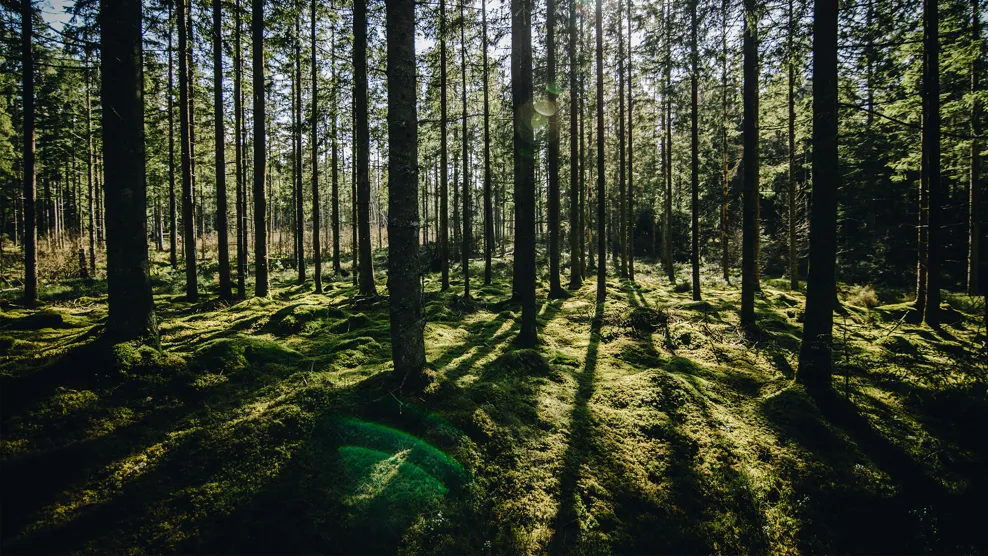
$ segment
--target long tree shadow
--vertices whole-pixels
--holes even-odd
[[[570,420],[570,438],[563,460],[559,484],[558,509],[552,524],[553,534],[549,547],[550,553],[561,554],[572,553],[574,545],[578,542],[580,531],[577,509],[579,503],[577,489],[582,467],[588,457],[594,443],[592,438],[594,426],[592,413],[589,406],[589,401],[594,393],[597,362],[604,306],[602,301],[597,301],[594,317],[591,326],[589,343],[583,371],[578,378],[578,387]]]

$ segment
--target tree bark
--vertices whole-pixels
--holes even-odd
[[[302,147],[302,103],[301,40],[301,14],[299,12],[295,27],[295,72],[294,76],[295,88],[295,116],[296,128],[293,132],[295,151],[295,156],[293,164],[294,172],[296,248],[296,257],[298,280],[300,284],[304,283],[306,278],[305,245],[305,224],[304,209]]]
[[[23,118],[23,180],[24,254],[24,299],[26,303],[32,304],[38,301],[37,254],[37,228],[35,198],[36,194],[35,167],[35,115],[33,25],[34,11],[30,0],[22,0],[22,52],[23,98],[24,109]]]
[[[577,44],[579,40],[577,25],[577,15],[576,0],[569,0],[569,40],[568,49],[569,59],[570,119],[570,234],[570,289],[579,289],[582,285],[582,265],[581,261],[582,243],[581,205],[580,201],[581,183],[579,172],[580,166],[580,154],[579,150],[582,138],[579,126],[581,99],[578,80]]]
[[[924,321],[933,328],[940,325],[940,284],[942,240],[941,235],[941,210],[943,194],[941,180],[940,155],[940,109],[939,60],[939,19],[938,0],[924,0],[924,51],[925,57],[924,92],[924,103],[927,108],[928,118],[923,128],[925,150],[924,154],[927,160],[929,201],[926,298]]]
[[[484,284],[489,286],[492,282],[492,256],[495,240],[491,174],[490,147],[491,149],[490,128],[489,88],[488,33],[486,0],[482,0],[482,32],[484,119],[484,185],[485,265]]]
[[[388,278],[391,344],[395,373],[406,376],[419,377],[425,365],[424,322],[420,285],[419,250],[418,177],[418,131],[416,102],[415,19],[415,0],[386,0],[388,94],[389,188],[389,208],[388,217],[389,251]]]
[[[88,48],[86,54],[86,62],[87,70],[84,74],[85,84],[86,119],[87,147],[87,206],[89,257],[89,267],[90,275],[95,279],[96,267],[96,244],[95,219],[94,163],[91,94],[90,83],[90,74],[88,68],[90,64]],[[160,232],[160,219],[159,226]]]
[[[512,87],[514,172],[515,194],[515,260],[514,269],[518,298],[522,306],[522,319],[519,343],[526,347],[533,347],[537,342],[535,292],[536,288],[535,251],[535,193],[534,132],[529,124],[533,115],[533,69],[531,33],[532,0],[511,0],[511,77]]]
[[[462,127],[463,201],[462,261],[464,280],[464,299],[470,299],[470,280],[469,265],[472,243],[471,202],[471,190],[469,168],[469,157],[467,99],[466,57],[465,29],[466,25],[464,1],[460,5],[461,35],[461,74],[462,86],[461,90],[462,120]]]
[[[225,127],[223,109],[222,27],[222,3],[218,0],[214,0],[212,16],[213,33],[214,97],[216,198],[217,208],[216,225],[218,245],[218,253],[219,295],[221,299],[233,299],[230,271],[228,237],[225,144]]]
[[[721,86],[722,90],[721,145],[722,165],[721,169],[722,189],[721,214],[721,262],[723,278],[729,285],[730,281],[729,262],[729,203],[730,199],[729,184],[728,117],[728,55],[727,36],[729,21],[729,0],[722,0],[722,13],[723,21],[721,38],[722,50]]]
[[[142,9],[140,0],[100,0],[99,20],[101,33],[101,100],[104,137],[107,246],[108,313],[105,337],[114,342],[137,340],[157,346],[159,341],[149,272],[146,213],[146,192],[142,46]]]
[[[563,295],[559,274],[560,261],[559,228],[559,122],[557,101],[558,101],[556,78],[555,40],[556,0],[546,0],[547,92],[551,110],[548,120],[548,143],[547,147],[548,185],[549,265],[549,296],[556,297]]]
[[[355,132],[357,204],[357,213],[359,232],[358,245],[359,265],[359,290],[361,295],[370,296],[376,295],[372,257],[369,214],[370,193],[369,172],[369,148],[367,60],[367,0],[354,0],[353,24],[354,28],[354,46],[353,50],[354,66]]]
[[[192,302],[198,299],[197,274],[195,211],[192,177],[191,115],[190,78],[188,33],[187,0],[177,0],[177,5],[179,64],[179,100],[182,189],[182,213],[184,256],[186,265],[186,298]]]
[[[817,0],[814,6],[813,62],[813,170],[809,250],[810,263],[808,276],[804,327],[796,379],[813,395],[819,398],[832,394],[831,378],[833,313],[836,297],[837,209],[840,174],[838,166],[838,58],[837,54],[838,30],[838,0]]]
[[[241,40],[242,18],[240,1],[236,0],[235,7],[235,45],[233,49],[234,59],[235,162],[236,170],[236,218],[238,294],[240,298],[246,297],[247,254],[246,197],[246,182],[244,154],[244,144],[242,130],[244,123],[242,91],[242,76],[243,70],[241,48]]]
[[[788,171],[787,175],[788,197],[788,211],[789,267],[790,289],[794,291],[798,290],[799,283],[798,270],[798,250],[796,232],[796,190],[795,169],[796,165],[795,144],[795,57],[793,37],[795,30],[795,23],[793,13],[793,0],[788,0],[787,51],[787,83],[788,87],[787,96],[788,120]]]
[[[441,275],[441,291],[449,290],[449,226],[448,203],[448,146],[447,141],[448,133],[447,129],[448,121],[447,108],[446,33],[446,0],[440,0],[439,31],[440,55],[440,161],[441,176],[440,187],[439,239]]]
[[[665,106],[664,129],[665,133],[664,166],[665,195],[664,212],[664,249],[666,273],[671,284],[676,285],[672,236],[672,147],[672,117],[671,76],[672,8],[671,1],[663,3],[665,35],[664,48],[664,76],[663,99]]]
[[[625,137],[625,104],[624,97],[625,67],[623,29],[623,2],[617,0],[617,7],[618,67],[618,152],[617,168],[619,193],[616,222],[617,234],[614,253],[619,260],[618,269],[620,276],[625,278],[629,275],[627,271],[626,218],[626,183],[625,166],[626,162]]]
[[[628,86],[628,140],[627,163],[627,205],[626,230],[627,236],[625,240],[628,271],[628,277],[633,283],[635,279],[634,266],[635,231],[634,199],[633,130],[634,121],[633,116],[633,104],[632,83],[633,79],[632,50],[632,0],[627,0],[628,46],[627,76]]]
[[[319,177],[318,158],[319,153],[317,128],[319,115],[318,106],[318,78],[316,28],[316,0],[311,0],[310,7],[311,37],[311,111],[310,132],[311,164],[312,220],[313,232],[314,286],[316,293],[322,293],[321,249],[320,242],[320,210],[318,181]]]
[[[750,330],[755,328],[754,295],[757,288],[758,274],[757,270],[758,200],[759,191],[758,182],[759,153],[758,136],[758,52],[756,0],[745,0],[744,4],[743,67],[744,88],[743,109],[743,169],[742,276],[741,307],[740,318],[742,326]],[[824,5],[833,0],[823,0]]]
[[[339,278],[342,273],[340,258],[340,208],[339,175],[338,124],[338,97],[339,85],[337,80],[336,55],[330,56],[331,66],[331,81],[330,116],[332,128],[331,137],[331,210],[333,237],[333,269],[335,278]],[[336,20],[331,18],[332,30],[332,51],[335,52],[337,46],[336,39]],[[335,1],[331,5],[335,10]]]
[[[976,47],[972,61],[970,83],[972,102],[970,119],[972,142],[970,149],[969,231],[969,240],[967,290],[969,295],[974,296],[980,291],[979,280],[981,225],[981,144],[979,139],[981,132],[981,103],[978,97],[982,50],[979,0],[972,0],[972,41]]]
[[[253,178],[254,213],[255,288],[255,296],[266,298],[269,294],[266,209],[267,195],[265,188],[266,156],[266,119],[264,61],[264,0],[252,0],[252,17],[251,24],[252,38],[253,96],[254,139],[253,152],[254,173]]]
[[[597,303],[602,304],[606,296],[606,233],[605,222],[606,218],[604,140],[603,93],[603,71],[602,0],[596,0],[595,20],[596,58],[596,83],[597,153],[596,157],[597,173],[597,200],[598,248],[597,282],[596,295]]]
[[[698,117],[698,62],[697,25],[697,0],[691,0],[690,5],[691,11],[690,15],[691,83],[691,223],[691,256],[692,278],[692,300],[697,301],[701,300],[699,241],[699,168]]]

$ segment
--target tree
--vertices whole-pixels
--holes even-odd
[[[514,282],[517,286],[516,295],[522,306],[522,319],[519,342],[522,346],[531,347],[537,343],[535,290],[536,286],[535,255],[535,191],[534,134],[531,124],[533,113],[533,68],[531,34],[532,4],[530,0],[511,0],[511,71],[513,122],[513,167],[515,190],[515,245]]]
[[[492,281],[492,253],[494,249],[495,237],[492,192],[491,162],[490,158],[491,152],[490,120],[489,86],[488,35],[487,12],[486,0],[482,0],[482,36],[484,125],[484,225],[485,253],[485,266],[484,285],[490,285]]]
[[[626,160],[625,139],[625,104],[624,99],[625,65],[623,38],[623,26],[622,22],[623,2],[618,0],[617,24],[618,50],[618,144],[618,159],[617,163],[619,196],[618,201],[618,212],[616,224],[618,236],[616,244],[616,254],[619,259],[618,271],[621,277],[627,277],[627,246],[626,199],[625,164]]]
[[[339,156],[337,136],[338,132],[338,101],[339,84],[337,79],[336,56],[331,57],[331,81],[330,116],[332,129],[331,134],[331,213],[333,236],[333,265],[334,277],[338,278],[341,274],[340,249],[340,206],[339,183]],[[332,18],[332,48],[335,53],[336,47],[336,19]],[[335,8],[335,2],[331,5]]]
[[[633,115],[633,103],[632,84],[633,80],[632,35],[632,0],[627,0],[628,48],[627,80],[628,84],[628,123],[627,190],[626,218],[627,226],[627,236],[625,240],[628,271],[628,277],[633,283],[635,279],[634,262],[635,233],[634,192],[633,135],[634,120]]]
[[[167,94],[168,128],[169,203],[169,224],[170,244],[169,251],[171,268],[176,269],[178,265],[177,256],[178,249],[177,244],[177,207],[175,185],[174,127],[174,51],[172,38],[173,34],[174,16],[172,8],[175,2],[168,2],[168,9],[168,89]]]
[[[569,42],[568,46],[569,62],[570,116],[570,217],[570,280],[569,287],[574,290],[582,287],[582,266],[581,262],[582,244],[582,232],[580,193],[582,189],[579,171],[580,159],[579,149],[581,136],[579,129],[579,121],[581,96],[578,87],[578,73],[577,44],[579,40],[577,25],[577,13],[576,0],[569,0]]]
[[[30,0],[22,0],[22,62],[24,107],[23,120],[24,137],[23,142],[23,177],[24,253],[25,260],[24,301],[33,305],[38,300],[37,255],[37,228],[35,199],[36,193],[35,170],[35,101],[34,78],[33,29],[34,11]]]
[[[214,0],[212,15],[214,83],[215,161],[216,197],[216,224],[218,243],[218,264],[220,299],[232,299],[232,286],[230,272],[228,238],[226,173],[223,101],[222,14],[222,3],[218,0]]]
[[[559,261],[560,255],[559,234],[559,122],[557,105],[557,95],[555,49],[555,27],[556,17],[555,0],[546,0],[546,19],[547,87],[548,99],[551,106],[548,122],[548,139],[547,152],[548,174],[548,213],[549,235],[549,297],[558,297],[563,294],[559,274]]]
[[[388,278],[391,343],[395,374],[417,377],[425,366],[424,321],[419,276],[418,239],[419,223],[418,202],[418,130],[416,100],[415,49],[415,0],[386,0],[388,94],[389,198],[388,228],[389,246]]]
[[[265,186],[266,164],[266,124],[264,54],[264,0],[252,0],[252,16],[251,20],[253,85],[252,89],[254,118],[253,157],[254,170],[253,176],[254,216],[255,286],[255,296],[266,298],[269,294],[266,209],[267,201]]]
[[[192,302],[198,298],[197,275],[195,213],[193,185],[193,162],[191,128],[192,109],[191,104],[189,59],[191,58],[188,37],[188,19],[186,15],[187,0],[177,0],[179,77],[180,148],[181,154],[182,189],[182,216],[184,253],[186,268],[186,298]]]
[[[969,231],[967,289],[968,295],[975,296],[979,290],[980,244],[981,234],[981,162],[979,137],[981,133],[981,104],[979,96],[979,82],[982,51],[979,0],[972,0],[971,34],[974,50],[971,66],[970,84],[971,102],[971,126],[969,208]]]
[[[813,44],[813,104],[812,169],[813,173],[810,218],[809,270],[808,276],[804,326],[796,378],[814,397],[828,396],[832,391],[831,379],[833,310],[836,299],[837,205],[840,175],[838,164],[838,63],[837,48],[838,26],[838,0],[817,0],[814,5]]]
[[[462,85],[461,89],[462,123],[463,204],[462,262],[464,279],[464,299],[470,299],[470,281],[469,264],[472,244],[471,201],[470,188],[468,134],[467,91],[466,68],[467,67],[465,33],[466,24],[465,13],[465,2],[461,0],[460,6],[461,56],[461,75]]]
[[[597,200],[598,248],[597,283],[596,298],[598,303],[603,303],[606,296],[606,235],[605,220],[606,216],[604,170],[605,170],[604,147],[603,89],[603,71],[602,6],[602,0],[596,0],[595,23],[596,53],[596,80],[597,154],[596,158],[597,168]]]
[[[926,273],[926,298],[924,314],[924,322],[933,327],[939,326],[940,318],[940,284],[942,240],[941,219],[942,194],[940,148],[939,21],[938,0],[924,0],[924,56],[923,101],[927,118],[924,122],[923,131],[923,153],[926,163],[929,202],[928,223],[928,239]]]
[[[743,71],[743,189],[742,242],[742,282],[740,319],[742,326],[750,330],[755,327],[754,296],[757,287],[758,275],[757,271],[758,199],[759,191],[758,182],[758,56],[756,0],[744,0]]]
[[[448,118],[447,114],[446,31],[446,5],[445,0],[440,0],[439,25],[440,69],[440,167],[441,171],[440,190],[440,204],[439,241],[441,276],[441,291],[449,289],[449,236],[448,197],[448,156],[447,133]]]
[[[663,60],[663,99],[665,106],[663,127],[665,132],[664,149],[664,162],[663,166],[665,182],[664,211],[664,247],[665,267],[667,276],[672,285],[676,283],[673,255],[672,230],[672,129],[673,125],[672,116],[672,100],[671,79],[672,7],[670,2],[664,2],[662,8],[665,33]]]
[[[787,7],[787,58],[786,62],[787,70],[787,83],[788,163],[787,181],[788,189],[788,221],[789,267],[790,289],[794,291],[798,289],[799,280],[798,273],[798,253],[796,231],[796,184],[795,171],[796,167],[795,128],[796,117],[795,108],[795,51],[794,44],[795,24],[793,12],[793,0],[788,0]]]
[[[311,27],[311,113],[310,132],[311,154],[311,173],[312,207],[314,278],[314,286],[316,293],[322,293],[322,281],[320,235],[320,221],[319,188],[318,184],[319,174],[318,159],[319,161],[318,132],[317,126],[319,117],[318,104],[318,78],[316,28],[316,0],[312,0],[310,13]]]
[[[691,91],[691,215],[692,219],[691,234],[692,300],[697,301],[701,300],[699,248],[699,142],[698,129],[698,63],[697,16],[697,0],[690,0],[690,27]]]
[[[357,193],[357,214],[359,234],[358,242],[359,270],[358,284],[361,295],[370,296],[376,295],[373,268],[371,245],[369,214],[370,193],[369,174],[369,139],[367,86],[367,7],[366,0],[354,0],[353,8],[354,48],[353,46],[355,121],[356,181]]]
[[[108,311],[105,337],[114,342],[137,340],[158,346],[158,333],[149,273],[146,215],[145,143],[141,22],[142,22],[141,0],[100,0],[99,20],[101,33],[101,88],[106,216]]]
[[[236,199],[237,270],[238,276],[238,294],[240,298],[246,297],[247,254],[248,244],[247,236],[246,209],[247,197],[244,155],[244,135],[243,130],[244,122],[242,81],[243,65],[241,49],[242,15],[240,1],[235,2],[235,44],[233,49],[234,57],[234,103]]]

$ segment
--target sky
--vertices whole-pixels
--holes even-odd
[[[74,4],[74,0],[42,0],[35,4],[36,9],[40,11],[45,21],[57,31],[61,31],[64,24],[70,20],[71,16],[68,12]]]

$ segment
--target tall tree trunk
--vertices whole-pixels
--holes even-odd
[[[547,92],[548,100],[552,107],[548,120],[548,143],[547,147],[548,187],[549,264],[549,297],[557,297],[563,294],[559,274],[560,269],[559,220],[559,120],[557,102],[557,95],[555,47],[556,0],[547,0],[546,5]]]
[[[728,121],[728,58],[727,35],[729,23],[729,0],[722,0],[722,17],[721,42],[722,49],[721,88],[722,111],[721,120],[721,146],[722,164],[721,168],[722,190],[721,213],[721,262],[723,279],[730,284],[729,263],[729,203],[730,199],[729,182]]]
[[[246,298],[247,252],[246,199],[246,182],[244,154],[244,144],[242,130],[244,123],[242,91],[242,71],[241,36],[242,20],[240,0],[236,0],[235,7],[235,44],[233,49],[234,59],[234,97],[235,137],[236,215],[237,257],[237,277],[238,297]]]
[[[796,164],[795,139],[795,57],[793,36],[795,32],[795,24],[793,12],[793,0],[788,0],[787,51],[787,83],[788,87],[787,96],[788,118],[788,171],[787,175],[788,195],[788,224],[790,289],[794,291],[798,290],[799,281],[798,272],[798,253],[796,231],[796,191],[795,168]]]
[[[491,146],[490,131],[489,84],[488,36],[486,0],[482,0],[482,48],[483,66],[484,126],[484,213],[485,265],[484,284],[489,286],[492,282],[492,255],[495,239],[492,193],[490,150]]]
[[[441,280],[441,292],[449,288],[449,228],[448,203],[448,156],[447,131],[448,119],[447,110],[446,31],[446,0],[440,0],[439,31],[440,55],[440,165],[441,172],[440,191],[440,220],[439,229]]]
[[[635,279],[634,265],[635,230],[634,199],[633,191],[634,187],[633,144],[633,104],[632,83],[633,79],[632,48],[632,0],[627,0],[628,46],[627,76],[628,86],[628,125],[627,190],[627,205],[626,230],[627,236],[625,241],[628,272],[628,277],[633,283]]]
[[[665,133],[664,168],[665,193],[664,206],[664,249],[666,274],[670,282],[675,285],[676,281],[674,265],[674,258],[672,236],[672,146],[672,124],[671,73],[672,11],[671,0],[663,3],[665,36],[664,47],[664,72],[663,99],[665,106],[664,129]]]
[[[816,0],[814,7],[813,61],[813,159],[812,202],[810,210],[809,271],[807,278],[807,289],[804,326],[796,380],[805,386],[810,393],[818,397],[826,396],[832,393],[831,377],[833,312],[836,299],[837,210],[840,174],[838,166],[838,58],[837,54],[838,30],[838,0]]]
[[[757,264],[758,218],[758,169],[759,165],[758,124],[758,53],[756,0],[744,0],[743,71],[744,84],[743,89],[743,174],[742,273],[741,309],[740,318],[742,326],[750,330],[755,327],[754,299],[758,278]],[[830,0],[822,0],[825,6]]]
[[[266,120],[264,62],[264,0],[252,0],[252,16],[251,20],[253,85],[252,89],[254,129],[253,161],[254,165],[253,185],[254,207],[255,292],[256,297],[267,297],[269,293],[268,258],[267,247],[268,239],[266,211],[267,196],[265,188],[265,177],[267,152],[266,135]]]
[[[314,285],[316,293],[322,293],[321,249],[320,242],[320,211],[318,178],[319,180],[318,156],[319,152],[317,127],[319,115],[318,106],[318,77],[316,31],[316,0],[311,0],[310,7],[311,37],[311,120],[310,124],[311,172],[313,244],[314,274]]]
[[[463,115],[462,122],[463,206],[462,257],[462,262],[464,278],[464,299],[470,299],[470,280],[469,265],[472,241],[471,204],[471,187],[469,171],[468,125],[467,102],[466,57],[465,29],[466,25],[464,1],[460,5],[461,35],[461,78],[462,82],[461,95],[461,102]]]
[[[359,291],[363,296],[376,296],[372,257],[369,214],[370,194],[369,171],[369,148],[367,60],[367,7],[366,0],[354,0],[354,12],[353,17],[354,33],[353,62],[354,66],[355,132],[357,204],[357,213],[359,232]]]
[[[926,142],[927,138],[925,132],[921,132],[920,142],[921,156],[918,198],[917,278],[915,306],[915,314],[920,321],[925,313],[927,297],[926,293],[927,279],[928,226],[929,210],[929,185],[928,181],[929,171]],[[921,125],[925,131],[929,118],[927,105],[924,99],[922,108]]]
[[[176,269],[178,264],[177,225],[177,208],[175,186],[174,135],[174,93],[172,27],[174,23],[172,11],[173,2],[169,2],[168,27],[168,91],[167,95],[168,123],[168,152],[169,198],[169,226],[170,244],[169,251],[171,268]]]
[[[604,140],[603,91],[603,71],[602,0],[596,0],[595,20],[596,58],[596,103],[597,134],[596,138],[597,148],[596,160],[597,172],[597,193],[598,257],[596,298],[598,303],[603,303],[606,296],[606,231],[605,222],[606,218]]]
[[[295,105],[296,115],[295,119],[297,126],[294,131],[295,153],[294,168],[295,212],[296,237],[297,239],[296,256],[299,284],[304,283],[306,277],[305,248],[305,224],[304,209],[302,147],[302,100],[301,43],[302,39],[301,32],[301,14],[298,15],[295,27]]]
[[[216,207],[217,212],[216,221],[218,252],[219,295],[221,299],[233,299],[230,271],[228,237],[226,171],[223,94],[222,39],[222,3],[218,0],[213,1],[213,43],[214,87],[215,151]]]
[[[389,151],[389,206],[388,217],[389,251],[388,277],[391,345],[395,374],[418,378],[425,366],[424,321],[420,283],[419,252],[418,175],[418,130],[416,101],[415,18],[415,0],[386,0]]]
[[[158,346],[158,334],[149,271],[146,213],[146,190],[142,44],[142,9],[140,0],[100,0],[99,20],[101,33],[101,95],[106,196],[108,315],[105,334],[113,342],[137,340]]]
[[[580,74],[579,85],[579,103],[577,109],[579,113],[579,196],[579,204],[578,227],[579,239],[578,243],[581,281],[589,269],[586,258],[588,249],[587,242],[592,243],[591,220],[589,216],[588,198],[589,192],[586,177],[586,131],[585,127],[586,113],[586,62],[584,25],[585,17],[581,14],[579,20],[579,70]]]
[[[96,248],[95,215],[94,168],[93,136],[90,79],[90,62],[89,53],[87,48],[85,61],[86,69],[84,74],[85,84],[87,151],[87,207],[89,258],[89,268],[91,276],[95,278],[96,268]],[[159,232],[160,230],[160,219],[159,222]]]
[[[690,5],[691,11],[690,16],[691,80],[691,222],[691,256],[692,278],[692,300],[697,301],[701,300],[699,241],[699,165],[698,122],[698,71],[697,10],[697,0],[691,0]]]
[[[184,254],[186,266],[186,295],[189,301],[195,301],[198,297],[197,277],[195,212],[193,191],[191,131],[190,69],[189,62],[188,19],[186,15],[187,0],[177,0],[179,66],[179,98],[181,159],[182,183],[182,215]]]
[[[924,103],[927,109],[928,118],[923,128],[925,150],[924,155],[927,160],[929,201],[926,300],[924,315],[924,321],[933,328],[940,325],[940,283],[942,240],[941,222],[942,192],[940,160],[940,115],[939,54],[939,19],[938,0],[924,0],[924,52],[925,56],[924,89]]]
[[[339,85],[337,80],[336,61],[336,56],[334,55],[329,57],[331,62],[331,81],[330,116],[332,128],[331,135],[331,204],[333,239],[333,265],[334,277],[339,278],[342,273],[340,258],[340,205],[339,182],[339,154],[337,137],[338,133],[338,97]],[[332,29],[332,52],[336,52],[336,21],[334,17],[331,21]],[[331,6],[335,11],[335,2],[331,2]]]
[[[619,260],[618,269],[621,277],[627,277],[626,212],[626,182],[625,167],[626,161],[625,138],[625,106],[624,97],[625,67],[623,29],[623,2],[617,0],[617,22],[616,31],[618,38],[618,118],[618,155],[617,168],[619,192],[618,207],[616,220],[617,234],[614,253]]]
[[[972,102],[970,119],[972,141],[970,149],[969,229],[969,242],[967,288],[968,294],[972,296],[977,295],[979,288],[980,245],[981,235],[981,145],[979,138],[981,131],[981,105],[979,97],[979,81],[982,51],[979,0],[972,0],[972,35],[971,39],[975,47],[974,56],[972,60],[970,82]]]
[[[582,139],[579,128],[579,115],[581,104],[581,98],[577,76],[578,72],[577,51],[578,34],[576,0],[569,0],[569,40],[568,49],[569,59],[570,119],[570,233],[570,289],[579,289],[582,285],[582,266],[581,262],[582,238],[581,205],[580,201],[581,183],[579,172],[580,166],[580,154],[579,150]]]
[[[533,66],[531,36],[532,1],[528,0],[511,0],[511,68],[513,123],[513,134],[515,201],[515,258],[514,269],[518,298],[522,306],[522,319],[519,343],[526,347],[532,347],[537,343],[535,294],[536,286],[535,253],[535,195],[534,132],[529,124],[533,115]]]
[[[24,300],[28,303],[34,303],[38,301],[37,254],[37,229],[35,199],[36,192],[35,171],[35,113],[33,35],[33,22],[34,12],[30,0],[22,0],[22,52],[23,98],[24,109],[23,118],[24,139],[23,144],[23,181],[24,249]]]

